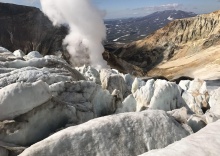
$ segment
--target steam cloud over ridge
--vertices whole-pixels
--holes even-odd
[[[44,13],[48,16],[55,26],[59,26],[64,24],[69,26],[69,33],[64,40],[63,44],[67,46],[67,49],[71,56],[71,62],[74,66],[91,65],[97,68],[107,67],[107,63],[103,60],[102,53],[104,52],[104,48],[102,42],[106,37],[106,28],[102,17],[102,13],[92,4],[90,0],[41,0],[42,9]]]

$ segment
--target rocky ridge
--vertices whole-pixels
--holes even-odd
[[[158,80],[151,79],[144,81],[129,74],[123,74],[113,69],[103,69],[99,71],[89,66],[74,68],[60,57],[56,56],[47,55],[43,57],[38,51],[32,51],[26,55],[21,51],[11,52],[5,48],[1,48],[0,56],[1,60],[0,64],[1,70],[0,77],[1,81],[0,88],[0,155],[5,156],[20,155],[22,156],[45,155],[49,156],[60,155],[138,155],[156,149],[163,148],[196,132],[208,125],[220,119],[219,107],[220,103],[219,94],[219,89],[215,90],[208,90],[205,81],[199,79],[180,81],[179,85],[174,82],[157,79]]]

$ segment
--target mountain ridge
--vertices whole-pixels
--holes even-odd
[[[166,11],[161,11],[155,12],[146,16],[141,17],[125,18],[127,19],[106,20],[105,22],[107,29],[107,42],[110,43],[116,43],[120,42],[121,43],[129,43],[127,42],[135,41],[141,39],[166,25],[167,24],[171,21],[175,19],[185,18],[189,17],[193,17],[197,15],[196,14],[191,12],[187,12],[179,10],[164,10]]]

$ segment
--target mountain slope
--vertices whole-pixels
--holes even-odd
[[[220,46],[219,48],[220,40],[220,11],[218,11],[208,14],[201,15],[194,17],[185,19],[181,19],[173,21],[166,26],[160,29],[142,40],[126,45],[122,48],[116,50],[114,54],[126,61],[142,68],[146,71],[149,76],[162,75],[171,78],[182,75],[195,77],[198,73],[205,78],[209,78],[207,74],[203,73],[210,69],[215,69],[215,74],[210,77],[213,78],[219,75],[220,64],[219,60]],[[204,65],[206,65],[207,69],[203,69]]]
[[[143,38],[162,27],[169,23],[171,21],[175,19],[179,19],[196,16],[196,14],[191,12],[187,12],[178,10],[166,10],[164,11],[156,12],[146,16],[142,17],[124,19],[116,20],[109,20],[105,21],[105,22],[107,29],[107,42],[110,43],[115,42],[119,42],[126,43],[138,40]]]

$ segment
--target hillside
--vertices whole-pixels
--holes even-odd
[[[209,78],[211,79],[218,78],[220,62],[219,63],[220,49],[219,45],[220,43],[220,10],[209,14],[199,15],[195,17],[175,20],[164,27],[158,30],[152,34],[141,40],[128,44],[121,48],[120,48],[113,53],[120,58],[130,63],[140,67],[146,72],[148,76],[162,75],[167,77],[172,78],[180,76],[188,76],[197,77],[198,75],[208,79]],[[208,70],[211,74],[206,74]]]
[[[67,33],[67,29],[63,27],[57,28],[53,26],[51,21],[37,8],[25,6],[10,4],[4,3],[0,3],[0,46],[6,47],[8,49],[12,51],[19,49],[22,49],[26,53],[34,50],[39,51],[43,54],[50,54],[56,51],[62,50],[62,41]]]

